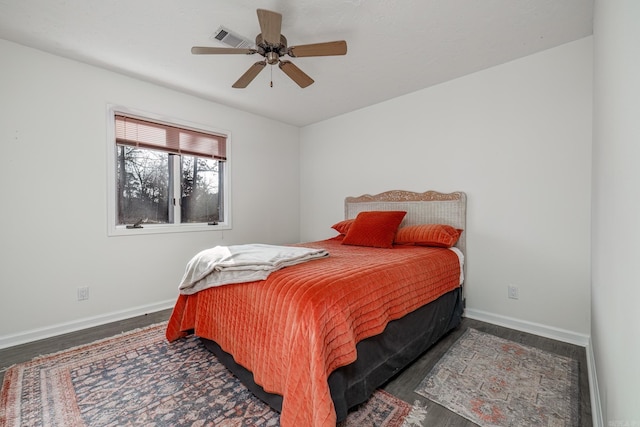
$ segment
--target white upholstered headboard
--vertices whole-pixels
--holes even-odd
[[[355,218],[361,211],[401,210],[407,213],[400,227],[419,224],[447,224],[459,229],[464,230],[455,246],[459,248],[466,257],[466,194],[462,192],[442,193],[434,191],[428,191],[421,193],[399,190],[394,190],[374,195],[364,195],[356,197],[346,197],[345,202],[345,219]]]

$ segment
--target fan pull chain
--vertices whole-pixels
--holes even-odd
[[[270,68],[270,69],[271,76],[270,81],[271,79],[270,84],[271,89],[273,86],[273,65],[271,65]]]

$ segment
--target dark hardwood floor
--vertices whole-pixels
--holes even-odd
[[[427,407],[427,417],[423,425],[443,427],[451,426],[460,427],[473,427],[477,425],[438,405],[413,392],[416,387],[448,349],[464,332],[468,328],[472,328],[577,360],[579,365],[580,408],[581,426],[590,427],[592,423],[586,354],[585,348],[470,319],[464,318],[460,326],[447,335],[415,362],[393,379],[383,388],[390,393],[412,404],[417,400]],[[160,312],[149,314],[47,339],[0,350],[0,384],[4,377],[4,373],[9,366],[30,360],[36,356],[56,352],[111,336],[130,330],[167,320],[171,311],[165,310]]]

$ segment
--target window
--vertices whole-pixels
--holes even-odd
[[[228,134],[175,121],[160,120],[149,114],[135,114],[127,110],[111,108],[109,116],[112,134],[109,139],[111,161],[108,171],[112,174],[110,196],[110,235],[180,231],[195,231],[205,229],[230,229],[228,205]]]

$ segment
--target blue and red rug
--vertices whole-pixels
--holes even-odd
[[[163,335],[167,324],[163,323],[62,352],[37,358],[29,362],[13,366],[6,371],[0,398],[0,425],[9,427],[48,426],[140,426],[265,426],[279,426],[279,414],[251,394],[196,338],[191,337],[168,345]],[[350,415],[341,427],[385,426],[392,427],[420,425],[422,408],[414,407],[382,391],[377,391],[371,399]]]

